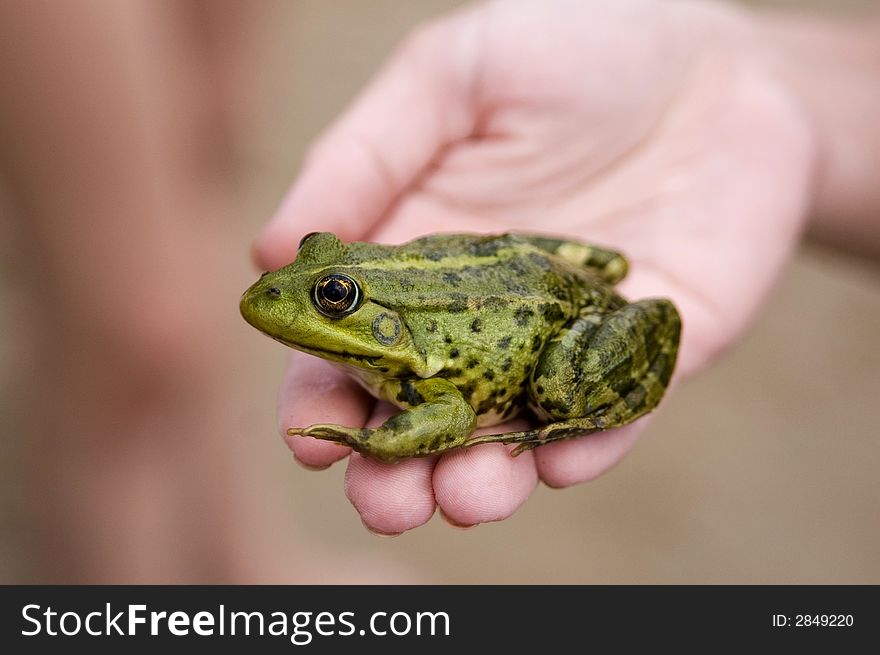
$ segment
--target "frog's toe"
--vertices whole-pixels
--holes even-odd
[[[538,447],[542,442],[524,442],[520,443],[514,448],[510,452],[511,456],[516,457],[525,452],[533,449]]]
[[[291,428],[287,430],[287,434],[291,436],[300,436],[311,437],[323,440],[331,441],[350,446],[358,444],[363,440],[362,435],[366,430],[360,429],[348,428],[343,426],[328,424],[318,424],[303,428]]]
[[[473,438],[467,441],[462,445],[466,448],[491,443],[512,444],[514,443],[524,445],[538,442],[540,438],[540,430],[530,430],[526,431],[502,433],[485,435]],[[513,453],[514,455],[519,454],[521,448],[517,448]]]
[[[596,423],[584,420],[572,423],[558,423],[527,431],[496,434],[480,436],[470,440],[463,445],[468,448],[477,445],[489,443],[518,444],[510,453],[514,457],[549,442],[575,437],[597,431]]]

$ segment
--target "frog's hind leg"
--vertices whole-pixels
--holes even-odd
[[[627,260],[620,253],[594,245],[589,245],[576,241],[539,236],[517,234],[518,237],[538,248],[562,258],[571,263],[588,269],[610,284],[615,284],[626,276],[628,268]]]
[[[626,424],[653,410],[663,396],[674,368],[680,333],[680,320],[674,305],[666,299],[650,299],[630,304],[606,316],[587,314],[577,319],[561,334],[549,342],[534,371],[530,385],[530,393],[536,414],[551,422],[537,429],[520,432],[481,436],[466,442],[468,447],[484,443],[517,443],[514,455],[549,442],[591,433]]]

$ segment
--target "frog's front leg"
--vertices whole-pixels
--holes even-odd
[[[472,433],[476,422],[475,413],[455,386],[446,379],[434,378],[414,380],[390,380],[384,383],[386,395],[402,396],[411,407],[393,416],[378,428],[352,428],[329,424],[319,424],[304,428],[290,428],[287,432],[290,436],[301,435],[337,442],[349,446],[360,453],[391,462],[402,458],[425,456],[461,446]]]
[[[516,454],[548,442],[624,425],[653,410],[662,398],[674,368],[680,336],[680,318],[673,304],[666,299],[649,299],[630,304],[605,316],[585,313],[548,343],[537,364],[530,383],[530,396],[536,413],[549,424],[531,431],[482,436],[468,442],[468,446],[491,442],[518,443]]]

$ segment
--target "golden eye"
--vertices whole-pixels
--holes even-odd
[[[313,291],[313,301],[318,310],[332,318],[338,318],[354,311],[360,302],[360,289],[353,279],[344,275],[337,274],[324,277],[317,282]]]

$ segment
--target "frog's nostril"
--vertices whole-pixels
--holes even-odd
[[[277,299],[281,297],[282,292],[279,288],[275,287],[271,287],[266,290],[266,295],[273,299]]]

